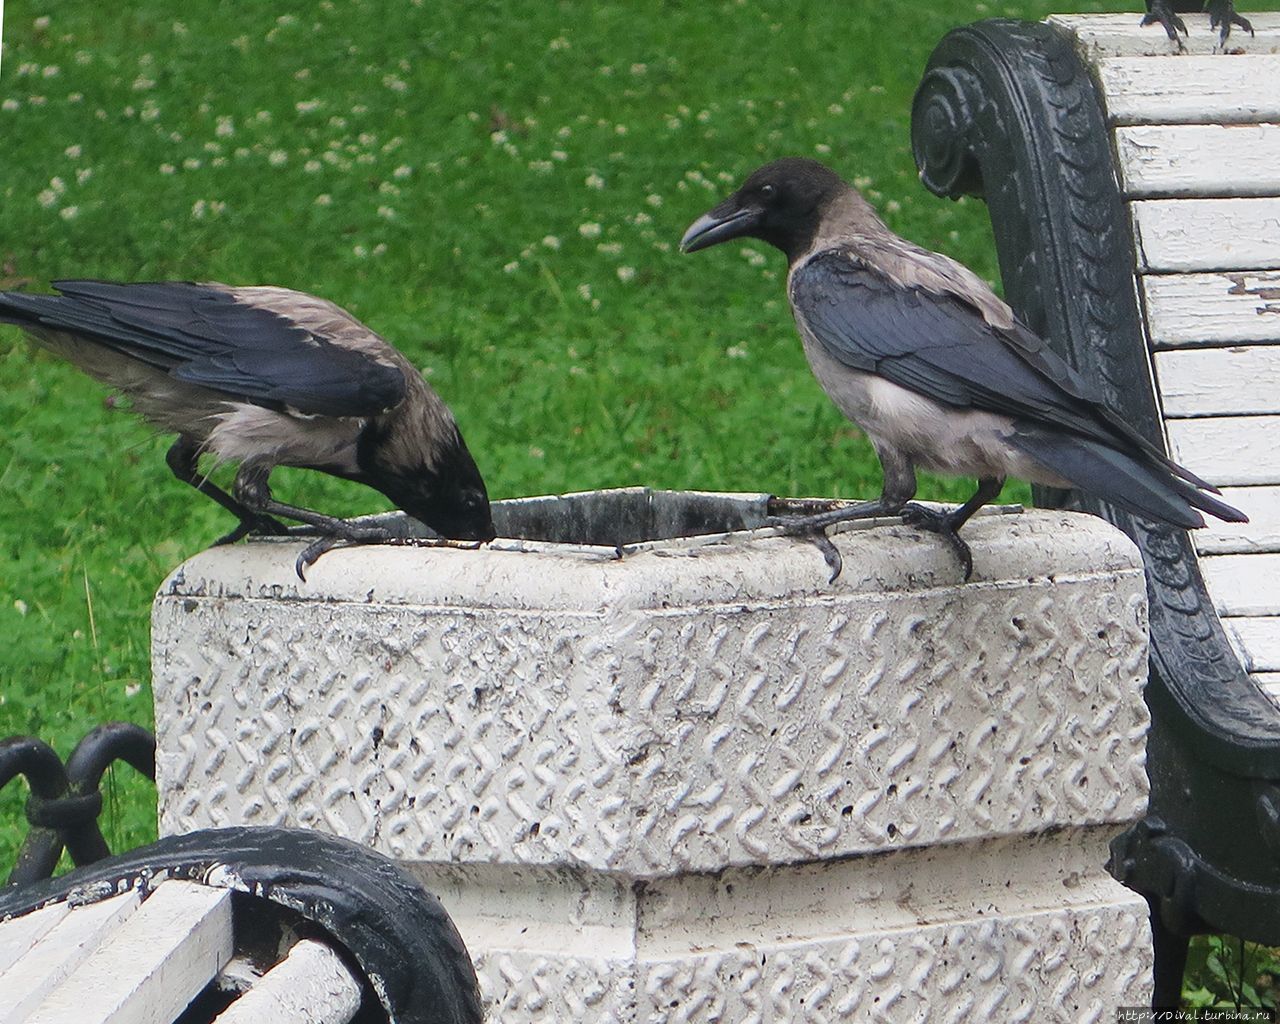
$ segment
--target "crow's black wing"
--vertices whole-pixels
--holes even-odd
[[[874,374],[947,405],[994,412],[1070,430],[1110,444],[1135,445],[1163,461],[1163,455],[1105,409],[1089,384],[1027,328],[1017,323],[1006,331],[989,325],[978,309],[957,295],[897,284],[847,251],[833,250],[817,255],[791,275],[790,295],[798,320],[831,356],[850,368]]]
[[[0,318],[25,326],[67,332],[85,337],[171,374],[177,379],[209,388],[231,397],[311,415],[369,416],[393,407],[403,399],[406,386],[402,370],[310,330],[266,306],[240,300],[220,286],[175,282],[121,284],[93,281],[57,281],[60,296],[11,293],[0,295]]]

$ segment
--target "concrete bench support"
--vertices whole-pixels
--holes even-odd
[[[972,1018],[1092,1019],[1148,998],[1151,956],[1146,904],[1105,875],[1106,841],[1144,811],[1146,612],[1142,567],[1129,540],[1099,520],[1064,512],[982,516],[971,528],[976,579],[959,586],[954,561],[936,541],[902,526],[847,530],[836,537],[846,569],[834,585],[816,548],[780,537],[654,547],[619,560],[596,549],[525,542],[522,550],[364,549],[326,554],[301,585],[291,573],[298,544],[271,541],[206,552],[182,566],[163,586],[154,608],[154,665],[162,832],[235,824],[296,823],[342,834],[398,858],[443,898],[474,956],[492,1021],[810,1020],[909,1019],[930,1007],[971,1007]]]

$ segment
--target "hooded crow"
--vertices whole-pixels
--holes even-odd
[[[267,480],[277,464],[314,469],[370,486],[445,538],[486,542],[495,536],[485,484],[448,407],[400,352],[341,308],[321,298],[279,287],[235,287],[214,283],[165,282],[129,284],[76,280],[53,283],[61,295],[0,293],[0,321],[20,326],[44,346],[127,397],[136,412],[159,429],[179,435],[166,456],[173,474],[239,517],[239,525],[218,542],[229,543],[251,533],[286,533],[276,515],[311,525],[323,538],[298,557],[297,574],[335,543],[390,541],[389,531],[355,524],[274,500]],[[230,495],[198,471],[199,456],[206,454],[240,463]]]
[[[754,237],[777,247],[789,258],[788,296],[810,366],[824,390],[842,412],[866,432],[881,461],[885,480],[880,498],[793,522],[787,532],[813,532],[847,519],[896,514],[947,539],[961,560],[966,580],[972,572],[971,553],[956,531],[978,509],[998,495],[1008,475],[1053,487],[1074,487],[1152,520],[1188,529],[1205,525],[1198,509],[1230,522],[1246,522],[1244,514],[1211,496],[1212,487],[1175,463],[1104,406],[1091,386],[1024,325],[977,275],[948,257],[924,249],[893,234],[861,195],[825,166],[808,159],[787,157],[756,170],[736,192],[692,224],[681,241],[682,251],[693,252],[739,237]],[[913,504],[917,468],[978,478],[977,493],[961,506],[944,514]],[[825,545],[835,575],[840,565]]]

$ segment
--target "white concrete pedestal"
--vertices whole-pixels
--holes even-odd
[[[901,526],[849,530],[836,537],[846,568],[834,585],[812,544],[777,538],[652,549],[617,560],[602,550],[525,544],[534,550],[354,549],[326,554],[301,585],[291,570],[298,543],[263,542],[209,551],[184,564],[163,586],[154,609],[154,662],[162,832],[232,824],[301,824],[336,832],[402,859],[441,894],[475,957],[493,1022],[607,1021],[1099,1020],[1150,997],[1150,940],[1144,903],[1104,874],[1107,839],[1144,810],[1146,626],[1143,574],[1130,542],[1098,519],[1036,511],[981,517],[965,530],[974,551],[974,581],[962,586],[952,555],[934,538]]]

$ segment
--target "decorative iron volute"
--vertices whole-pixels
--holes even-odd
[[[928,70],[917,90],[913,103],[911,141],[922,184],[936,195],[952,197],[983,194],[981,168],[975,154],[973,131],[976,110],[980,101],[980,83],[970,71],[954,67],[941,67]]]

